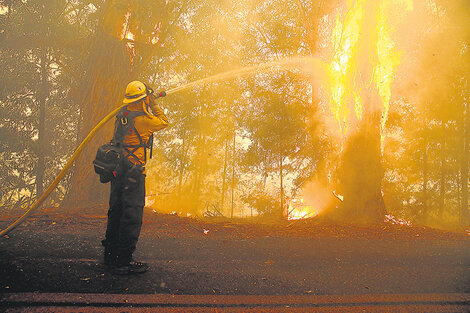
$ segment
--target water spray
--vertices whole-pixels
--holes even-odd
[[[155,99],[171,94],[198,86],[208,83],[229,79],[235,77],[239,77],[254,73],[269,72],[276,70],[280,70],[286,67],[301,69],[300,64],[307,62],[315,62],[319,71],[324,64],[319,59],[310,57],[297,57],[268,62],[221,73],[211,76],[164,91],[157,94],[151,93]],[[0,237],[4,236],[19,225],[31,215],[43,202],[57,186],[69,170],[77,158],[85,147],[101,128],[111,119],[124,107],[129,104],[123,104],[112,111],[99,122],[90,132],[85,138],[74,152],[63,168],[39,199],[20,217],[6,228],[0,232]]]
[[[270,61],[259,64],[228,71],[197,80],[172,89],[167,90],[165,94],[170,94],[174,93],[195,87],[209,83],[220,81],[237,77],[241,77],[257,73],[257,74],[282,70],[290,70],[292,69],[303,70],[307,68],[315,68],[315,75],[323,75],[326,70],[326,63],[318,59],[320,58],[299,56],[299,57],[284,58],[284,59]],[[308,74],[313,74],[310,70]]]

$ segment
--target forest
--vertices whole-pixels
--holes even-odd
[[[203,0],[140,0],[128,1],[106,0],[1,0],[0,5],[0,105],[2,112],[0,123],[0,214],[21,214],[43,193],[83,139],[98,122],[121,103],[127,83],[133,80],[145,81],[157,91],[167,91],[167,96],[157,101],[170,121],[169,127],[155,135],[152,159],[147,163],[146,198],[148,209],[185,216],[217,216],[297,219],[323,216],[342,221],[375,222],[387,219],[447,229],[464,229],[470,225],[469,198],[470,94],[470,4],[468,0]],[[112,123],[108,123],[89,144],[43,206],[70,208],[71,211],[107,205],[110,185],[101,184],[91,165],[97,148],[112,138]]]

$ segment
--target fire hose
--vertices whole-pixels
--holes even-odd
[[[37,199],[30,209],[26,211],[23,215],[5,229],[0,232],[0,237],[4,236],[19,225],[31,215],[41,204],[50,194],[57,186],[69,170],[77,158],[85,147],[101,128],[112,118],[119,112],[121,108],[129,104],[123,104],[112,111],[99,122],[89,133],[76,149],[65,165],[53,181],[41,196],[41,197]],[[166,96],[166,92],[163,91],[156,95],[152,94],[155,99]]]

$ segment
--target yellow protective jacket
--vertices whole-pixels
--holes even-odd
[[[162,110],[154,103],[152,101],[150,105],[154,116],[145,115],[134,117],[134,124],[135,128],[141,137],[143,143],[146,144],[153,132],[163,129],[168,125],[168,120]],[[133,153],[138,159],[131,155],[128,159],[135,164],[140,164],[144,167],[146,159],[144,147],[140,147]],[[125,145],[139,145],[140,141],[134,131],[124,136],[123,143]],[[130,111],[143,111],[142,102],[130,104],[126,108]],[[124,149],[123,150],[124,155],[128,157],[128,152]]]

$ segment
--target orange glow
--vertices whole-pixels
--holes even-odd
[[[126,39],[130,41],[134,41],[135,39],[135,35],[129,31],[128,30],[125,36]]]
[[[129,25],[131,14],[130,12],[127,12],[125,16],[124,15],[125,20],[123,24],[123,27],[120,36],[122,41],[124,38],[129,39],[125,37],[128,35]]]
[[[152,37],[151,42],[154,46],[159,40],[159,37],[156,35]]]
[[[135,56],[135,44],[134,39],[135,41],[135,35],[128,30],[125,36],[125,37],[128,41],[126,44],[130,60],[131,66],[131,73],[132,71],[134,58]]]
[[[386,215],[384,220],[387,224],[388,223],[396,225],[408,226],[410,227],[412,226],[412,222],[404,219],[396,218],[395,216],[388,214],[390,215]]]
[[[295,220],[309,218],[313,217],[319,214],[318,210],[314,209],[309,205],[305,205],[304,203],[304,199],[292,199],[289,204],[287,218],[289,220]]]
[[[131,72],[132,72],[134,56],[135,56],[135,34],[132,33],[129,28],[131,15],[131,12],[127,12],[125,16],[125,20],[123,24],[123,28],[121,32],[121,40],[127,41],[126,42],[126,44],[129,56],[130,62],[131,63],[130,68]]]
[[[382,113],[381,127],[382,135],[388,115],[391,96],[391,87],[394,77],[394,72],[400,61],[400,54],[396,49],[392,38],[394,21],[392,11],[402,12],[413,9],[413,0],[347,0],[347,14],[338,13],[335,18],[336,22],[331,37],[331,42],[333,49],[333,57],[328,67],[331,102],[330,108],[338,123],[339,128],[342,138],[346,137],[348,133],[358,120],[362,120],[365,110],[365,99],[370,102],[381,102],[366,104],[376,106]],[[378,94],[377,101],[372,95]]]

